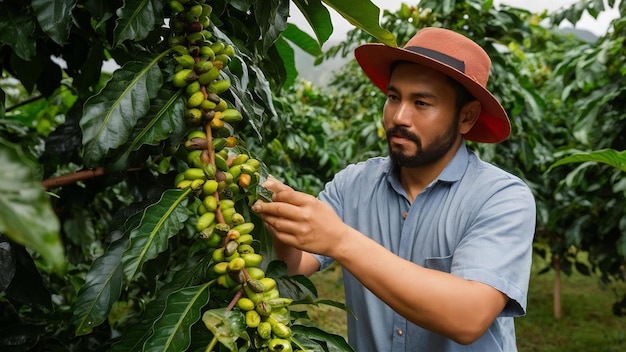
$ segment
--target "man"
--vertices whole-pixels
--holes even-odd
[[[276,255],[286,262],[290,272],[309,275],[336,260],[343,266],[346,303],[357,316],[348,318],[349,343],[358,351],[516,351],[513,317],[525,314],[535,220],[535,203],[529,188],[518,178],[479,159],[465,144],[465,140],[490,143],[501,142],[509,136],[510,126],[506,111],[486,88],[491,62],[484,50],[463,35],[444,29],[426,28],[417,32],[404,48],[394,48],[378,44],[366,44],[356,49],[355,56],[365,73],[388,96],[383,111],[383,120],[387,135],[390,156],[374,158],[348,167],[336,175],[317,198],[296,191],[271,178],[263,184],[274,193],[272,203],[257,202],[253,207],[274,235]]]

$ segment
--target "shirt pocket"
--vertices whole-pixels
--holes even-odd
[[[434,257],[426,258],[425,263],[425,267],[431,269],[449,273],[451,272],[452,260],[453,259],[452,254],[448,256],[440,257]]]

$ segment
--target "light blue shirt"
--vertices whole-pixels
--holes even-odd
[[[525,315],[535,223],[535,203],[531,191],[522,180],[480,159],[463,144],[441,174],[415,198],[411,204],[397,177],[391,170],[391,160],[387,157],[378,157],[350,166],[338,173],[319,195],[319,199],[331,205],[344,222],[376,241],[392,252],[419,265],[490,285],[508,296],[510,300],[500,315],[483,336],[471,345],[460,345],[449,339],[416,326],[395,312],[363,286],[345,268],[343,273],[346,303],[356,316],[348,315],[348,330],[349,342],[358,352],[417,351],[473,351],[488,352],[517,350],[513,317]],[[332,258],[317,256],[322,269],[332,264]],[[391,271],[388,275],[404,275]],[[417,278],[405,277],[410,281]]]

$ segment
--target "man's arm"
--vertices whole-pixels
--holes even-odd
[[[509,297],[485,284],[460,278],[451,274],[425,268],[401,258],[361,233],[342,222],[328,205],[307,194],[297,192],[275,180],[264,185],[275,192],[272,203],[257,203],[253,208],[263,219],[278,243],[277,254],[289,261],[290,272],[306,273],[317,266],[309,266],[309,259],[316,261],[310,253],[315,253],[332,257],[355,276],[361,283],[398,313],[417,325],[445,336],[462,344],[468,344],[481,337],[503,309]]]
[[[320,264],[312,254],[290,246],[283,243],[275,237],[273,239],[273,247],[278,259],[283,260],[287,266],[289,276],[290,275],[302,274],[308,277],[320,269]]]

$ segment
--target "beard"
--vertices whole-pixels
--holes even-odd
[[[386,130],[387,139],[391,136],[400,136],[415,142],[415,153],[411,154],[407,154],[402,148],[395,148],[388,142],[389,154],[395,168],[402,167],[418,167],[431,164],[439,160],[451,150],[455,143],[458,133],[458,123],[453,123],[443,134],[438,136],[432,143],[423,149],[421,140],[418,136],[407,129],[399,126],[394,127]]]

